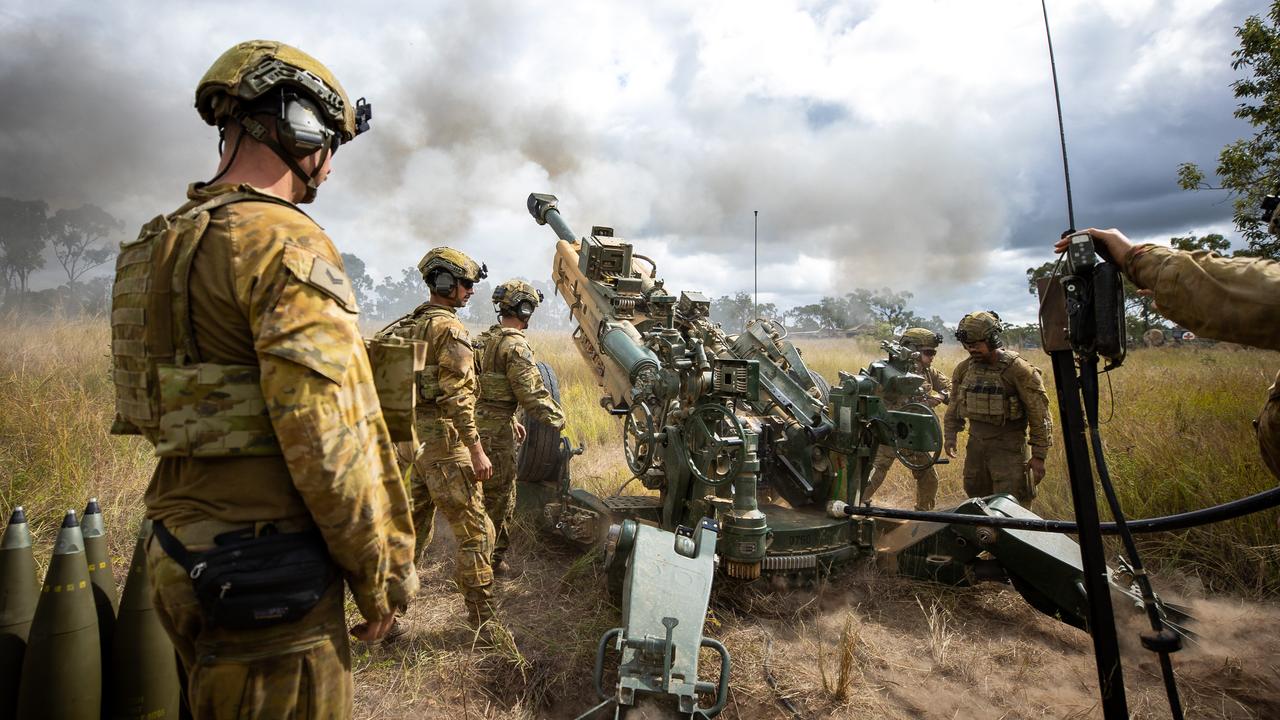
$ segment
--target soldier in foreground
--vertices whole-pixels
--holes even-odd
[[[954,396],[944,416],[944,448],[949,458],[956,458],[957,435],[968,420],[969,433],[963,472],[965,493],[970,497],[980,497],[997,493],[1012,494],[1023,506],[1029,508],[1045,472],[1044,461],[1052,441],[1047,395],[1040,371],[1014,352],[1001,347],[1000,334],[1002,326],[996,313],[990,311],[967,314],[960,322],[955,335],[969,354],[954,370],[952,380]]]
[[[491,477],[493,469],[476,428],[475,408],[478,392],[473,351],[468,334],[456,313],[474,295],[473,284],[487,276],[487,269],[456,249],[441,247],[430,250],[417,266],[430,290],[430,300],[380,333],[426,342],[426,367],[417,376],[419,402],[415,423],[423,447],[414,462],[412,478],[413,519],[417,540],[414,557],[420,559],[433,534],[435,510],[439,507],[448,521],[458,543],[454,577],[464,598],[470,624],[478,628],[493,616],[492,567],[493,527],[484,511],[482,483]]]
[[[1280,351],[1280,261],[1245,257],[1224,258],[1208,251],[1186,252],[1147,243],[1134,246],[1120,230],[1091,228],[1086,230],[1094,240],[1103,244],[1125,274],[1140,288],[1152,294],[1161,314],[1201,336]],[[1280,376],[1279,372],[1268,392],[1268,398],[1254,423],[1264,463],[1280,479]],[[1270,220],[1272,232],[1276,233],[1280,218],[1272,206]],[[1069,241],[1064,238],[1054,247],[1059,252],[1064,252]]]
[[[218,127],[226,147],[213,181],[190,185],[187,204],[144,225],[136,241],[123,243],[117,262],[112,305],[112,351],[117,413],[112,433],[144,435],[160,457],[144,499],[155,530],[148,557],[155,607],[189,674],[189,701],[195,718],[248,717],[346,718],[351,714],[353,689],[344,608],[343,578],[366,622],[351,631],[366,642],[383,637],[417,588],[409,509],[357,326],[355,299],[337,250],[324,232],[294,204],[312,201],[339,145],[367,129],[368,105],[353,106],[333,75],[313,57],[284,44],[255,40],[232,47],[213,64],[198,85],[195,104],[205,122]],[[239,555],[233,571],[228,553]]]
[[[888,399],[885,406],[891,409],[898,409],[909,403],[922,403],[931,408],[949,402],[952,384],[946,375],[931,367],[942,339],[941,335],[925,328],[913,327],[904,331],[899,340],[900,344],[919,353],[920,370],[925,379],[918,395],[910,398]],[[911,469],[917,485],[915,510],[930,510],[934,508],[939,483],[937,473],[926,453],[913,452],[909,454],[912,463],[926,466],[921,469]],[[873,468],[863,500],[867,502],[883,483],[896,458],[893,447],[881,445],[873,462]]]
[[[511,279],[495,288],[492,299],[499,321],[479,337],[476,343],[480,356],[480,398],[477,407],[477,420],[481,441],[493,464],[493,475],[484,485],[484,507],[496,530],[492,562],[495,572],[502,573],[516,497],[516,447],[524,438],[524,427],[514,420],[517,407],[522,408],[527,415],[561,430],[565,423],[561,408],[546,389],[531,349],[524,335],[534,311],[542,300],[542,293],[525,281]]]

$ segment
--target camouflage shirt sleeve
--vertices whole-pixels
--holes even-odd
[[[521,407],[528,415],[559,429],[564,427],[565,419],[559,405],[552,397],[543,382],[532,352],[524,337],[513,336],[503,349],[505,354],[506,374],[509,384]]]
[[[1048,448],[1052,446],[1052,423],[1049,413],[1049,402],[1041,371],[1022,358],[1018,358],[1011,365],[1006,377],[1013,385],[1025,409],[1028,425],[1029,441],[1032,457],[1044,459],[1047,455]]]
[[[946,374],[934,368],[931,367],[926,370],[926,373],[931,385],[932,395],[945,404],[949,404],[952,388],[952,384]]]
[[[451,420],[463,444],[469,447],[480,441],[475,419],[475,407],[478,394],[478,383],[476,375],[473,347],[465,329],[459,322],[453,322],[441,336],[442,345],[438,358],[440,395],[437,404],[444,416]]]
[[[1148,244],[1136,246],[1128,258],[1126,271],[1139,287],[1152,290],[1158,310],[1166,317],[1202,336],[1264,348],[1280,349],[1280,262],[1257,258],[1224,258],[1207,251],[1185,252]]]
[[[958,433],[965,428],[965,418],[961,412],[964,405],[964,391],[962,385],[963,376],[971,361],[967,358],[959,363],[954,370],[950,383],[955,392],[944,415],[943,425],[944,431],[944,445],[955,445]]]
[[[364,618],[381,618],[406,605],[419,586],[413,560],[414,537],[407,496],[398,472],[390,438],[380,410],[367,357],[357,328],[354,304],[344,301],[313,274],[318,263],[335,278],[342,264],[328,239],[322,235],[314,248],[287,246],[246,279],[241,289],[259,357],[263,394],[293,482],[324,539],[331,556],[343,572]]]

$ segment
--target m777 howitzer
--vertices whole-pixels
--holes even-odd
[[[544,518],[563,536],[582,545],[602,544],[611,524],[633,517],[673,532],[678,527],[696,527],[704,516],[718,523],[717,553],[721,572],[735,579],[820,574],[856,560],[872,558],[904,575],[961,585],[987,580],[1010,581],[1037,609],[1084,628],[1087,615],[1078,545],[1061,535],[947,523],[860,517],[832,510],[860,506],[877,448],[887,443],[906,460],[907,451],[923,452],[931,463],[938,460],[942,433],[933,411],[921,403],[888,410],[885,398],[917,396],[922,382],[911,350],[886,342],[887,357],[856,373],[841,371],[834,387],[808,368],[780,322],[756,318],[734,336],[709,319],[710,301],[697,292],[670,293],[657,275],[657,265],[605,227],[595,227],[579,239],[559,213],[554,195],[530,194],[527,207],[538,224],[550,225],[558,236],[551,277],[577,324],[572,339],[603,389],[602,407],[623,419],[624,454],[631,473],[659,496],[596,496],[570,484],[565,450],[558,483],[521,482],[522,507],[542,509]],[[970,499],[949,512],[971,515],[1036,518],[1006,495]]]

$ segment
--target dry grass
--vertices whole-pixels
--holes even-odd
[[[755,593],[717,591],[708,630],[734,654],[733,683],[725,718],[914,717],[1033,718],[1100,717],[1089,637],[1037,613],[1011,591],[992,586],[973,589],[932,588],[862,568],[854,568],[814,587]],[[506,634],[496,643],[481,642],[462,625],[462,605],[452,585],[452,537],[442,528],[421,570],[424,588],[408,612],[414,629],[408,639],[391,647],[353,647],[358,716],[374,718],[569,718],[594,704],[590,675],[597,639],[617,621],[595,558],[579,556],[520,527],[510,558],[524,575],[498,583]],[[123,574],[153,459],[141,442],[108,437],[111,412],[106,325],[94,320],[31,321],[6,317],[6,341],[0,351],[0,512],[24,503],[45,556],[61,512],[97,494],[103,503],[119,580]],[[1140,351],[1114,376],[1115,416],[1104,428],[1116,483],[1126,510],[1135,518],[1189,509],[1264,489],[1273,484],[1257,457],[1248,426],[1280,361],[1276,353],[1168,349]],[[1280,612],[1274,604],[1278,585],[1276,513],[1272,511],[1200,531],[1144,539],[1146,552],[1158,567],[1157,590],[1193,603],[1206,642],[1175,657],[1188,718],[1280,718]],[[570,436],[589,449],[574,465],[578,483],[604,493],[622,485],[619,422],[600,411],[594,381],[563,336],[534,335],[535,348],[561,376]],[[1123,628],[1130,707],[1135,718],[1167,717],[1154,659],[1136,644],[1137,626]],[[857,370],[879,354],[874,344],[845,340],[807,340],[800,344],[813,367],[832,379],[839,368]],[[1062,456],[1055,450],[1036,510],[1047,516],[1069,517]],[[914,493],[908,473],[896,467],[879,497],[888,504],[908,507]],[[961,501],[960,466],[941,467],[941,503]],[[958,348],[948,346],[938,364],[948,371],[959,358]],[[1047,369],[1047,358],[1033,351],[1031,361]]]

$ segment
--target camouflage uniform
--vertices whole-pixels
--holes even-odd
[[[382,333],[422,341],[427,345],[426,367],[418,377],[419,397],[415,426],[423,446],[414,464],[412,478],[413,518],[418,540],[415,554],[418,558],[431,540],[436,507],[444,513],[457,540],[455,578],[473,621],[481,621],[492,615],[492,574],[491,559],[495,531],[484,509],[482,488],[474,473],[468,447],[480,441],[475,422],[475,404],[478,392],[472,347],[466,330],[452,308],[427,302]]]
[[[1203,336],[1280,351],[1280,262],[1254,258],[1223,258],[1206,251],[1187,253],[1145,243],[1133,249],[1128,257],[1126,271],[1138,287],[1153,290],[1161,314]],[[1280,377],[1278,373],[1255,425],[1262,455],[1269,469],[1280,479]]]
[[[516,442],[514,432],[514,415],[518,405],[530,417],[559,429],[563,428],[565,421],[560,407],[546,389],[523,331],[496,324],[478,338],[476,345],[480,353],[480,395],[476,416],[481,441],[493,465],[493,477],[484,483],[484,502],[486,511],[495,526],[496,540],[493,553],[493,566],[500,563],[509,544],[509,526],[513,514],[516,494]]]
[[[950,381],[944,374],[932,367],[922,368],[925,381],[918,396],[898,400],[886,399],[885,405],[889,410],[898,409],[911,402],[923,402],[931,407],[948,402],[952,386]],[[939,482],[936,469],[930,464],[922,469],[911,471],[917,485],[915,510],[933,510],[935,503]],[[877,451],[867,489],[862,499],[867,502],[883,483],[890,469],[897,457],[892,447],[882,444]],[[928,453],[904,451],[913,464],[922,465],[928,463],[931,457]]]
[[[191,201],[173,216],[156,218],[144,227],[137,242],[122,245],[113,292],[113,344],[118,415],[112,432],[145,434],[161,456],[145,496],[148,517],[161,522],[192,552],[209,548],[215,536],[232,529],[291,532],[317,528],[365,618],[381,618],[406,605],[418,586],[412,559],[413,538],[408,506],[356,323],[356,305],[338,253],[324,232],[294,205],[243,186],[196,184],[188,192]],[[232,631],[210,626],[201,613],[187,572],[153,541],[148,556],[155,607],[189,673],[189,698],[196,717],[346,717],[350,714],[352,687],[341,582],[331,585],[325,598],[301,620],[253,631]],[[166,229],[192,207],[234,194],[240,200],[196,214],[196,241],[166,252]],[[146,405],[157,381],[162,402],[158,420]],[[190,272],[165,275],[175,252],[181,264],[185,252]],[[191,364],[162,364],[174,362],[173,348]]]
[[[998,349],[996,363],[989,364],[968,358],[961,361],[953,372],[954,395],[944,417],[944,445],[955,446],[957,435],[968,419],[969,433],[963,472],[965,493],[972,498],[999,493],[1012,494],[1022,505],[1029,507],[1037,492],[1026,463],[1029,457],[1045,458],[1052,443],[1047,394],[1040,371],[1014,352],[1006,349]]]

